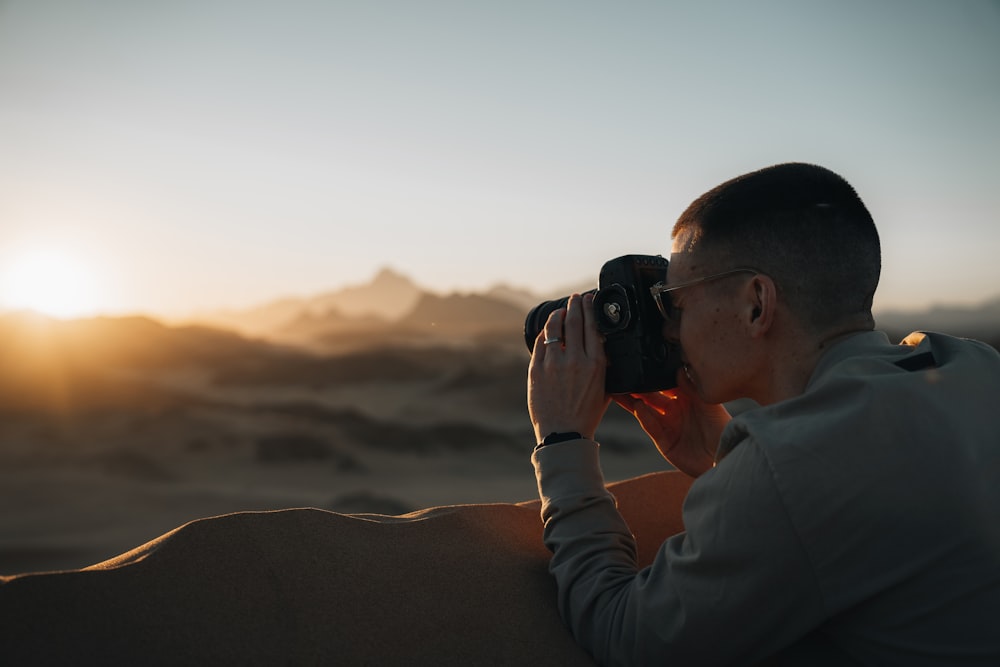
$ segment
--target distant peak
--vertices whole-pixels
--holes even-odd
[[[397,284],[402,284],[413,285],[413,281],[408,277],[400,273],[389,267],[382,267],[374,277],[371,284],[374,285]]]

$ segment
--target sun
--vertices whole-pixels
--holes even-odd
[[[28,309],[56,318],[72,318],[94,313],[97,307],[97,290],[95,274],[81,259],[69,253],[54,249],[40,249],[19,254],[10,260],[8,265],[0,268],[0,305],[10,309]]]

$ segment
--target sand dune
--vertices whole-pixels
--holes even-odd
[[[385,338],[345,337],[323,354],[197,327],[172,328],[141,317],[60,323],[31,317],[0,317],[0,347],[5,353],[0,383],[0,575],[0,652],[18,663],[71,662],[81,654],[118,662],[339,662],[343,664],[470,664],[585,664],[555,616],[536,506],[507,504],[536,495],[529,457],[534,442],[525,409],[526,352],[521,341],[485,343],[482,336],[451,347],[427,335],[400,346],[398,331]],[[681,529],[674,513],[687,486],[677,473],[661,473],[614,487],[639,544],[641,560],[648,563],[664,535]],[[668,467],[629,416],[613,407],[598,433],[606,478],[619,481]],[[46,570],[67,570],[60,574],[12,576]],[[55,628],[65,642],[50,641]]]
[[[368,514],[351,516],[311,509],[232,514],[189,523],[123,555],[83,570],[0,578],[0,653],[8,664],[60,664],[85,659],[94,663],[189,664],[300,664],[459,665],[590,664],[557,617],[554,586],[545,569],[549,555],[542,544],[537,502],[443,507],[395,517]],[[664,537],[681,529],[678,510],[689,481],[678,473],[659,473],[612,487],[639,543],[642,562],[648,562]]]
[[[473,345],[367,349],[339,355],[322,355],[201,328],[171,328],[141,317],[60,323],[33,318],[0,318],[0,342],[12,360],[0,374],[0,508],[0,575],[50,568],[77,568],[112,556],[194,519],[228,513],[310,507],[336,511],[396,514],[430,506],[517,501],[535,495],[529,459],[533,439],[525,408],[525,351]],[[620,479],[667,467],[627,415],[620,411],[611,414],[602,433],[608,479]]]

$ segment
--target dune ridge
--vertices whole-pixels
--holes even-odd
[[[537,500],[523,503],[447,506],[396,516],[368,514],[346,515],[314,509],[235,513],[191,522],[115,558],[79,570],[0,577],[0,653],[9,664],[56,664],[80,659],[106,663],[179,664],[291,664],[310,663],[402,665],[422,664],[453,665],[592,664],[563,626],[556,609],[554,585],[546,570],[549,555],[542,543]],[[682,530],[678,509],[691,481],[679,473],[658,473],[610,485],[638,541],[641,564],[649,562],[664,537]]]

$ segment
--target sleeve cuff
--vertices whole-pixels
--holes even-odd
[[[534,451],[532,455],[539,495],[542,502],[542,519],[547,520],[553,515],[555,507],[568,504],[572,505],[574,500],[578,502],[583,499],[608,498],[613,498],[606,489],[599,458],[599,444],[591,439],[580,439],[556,443]]]

